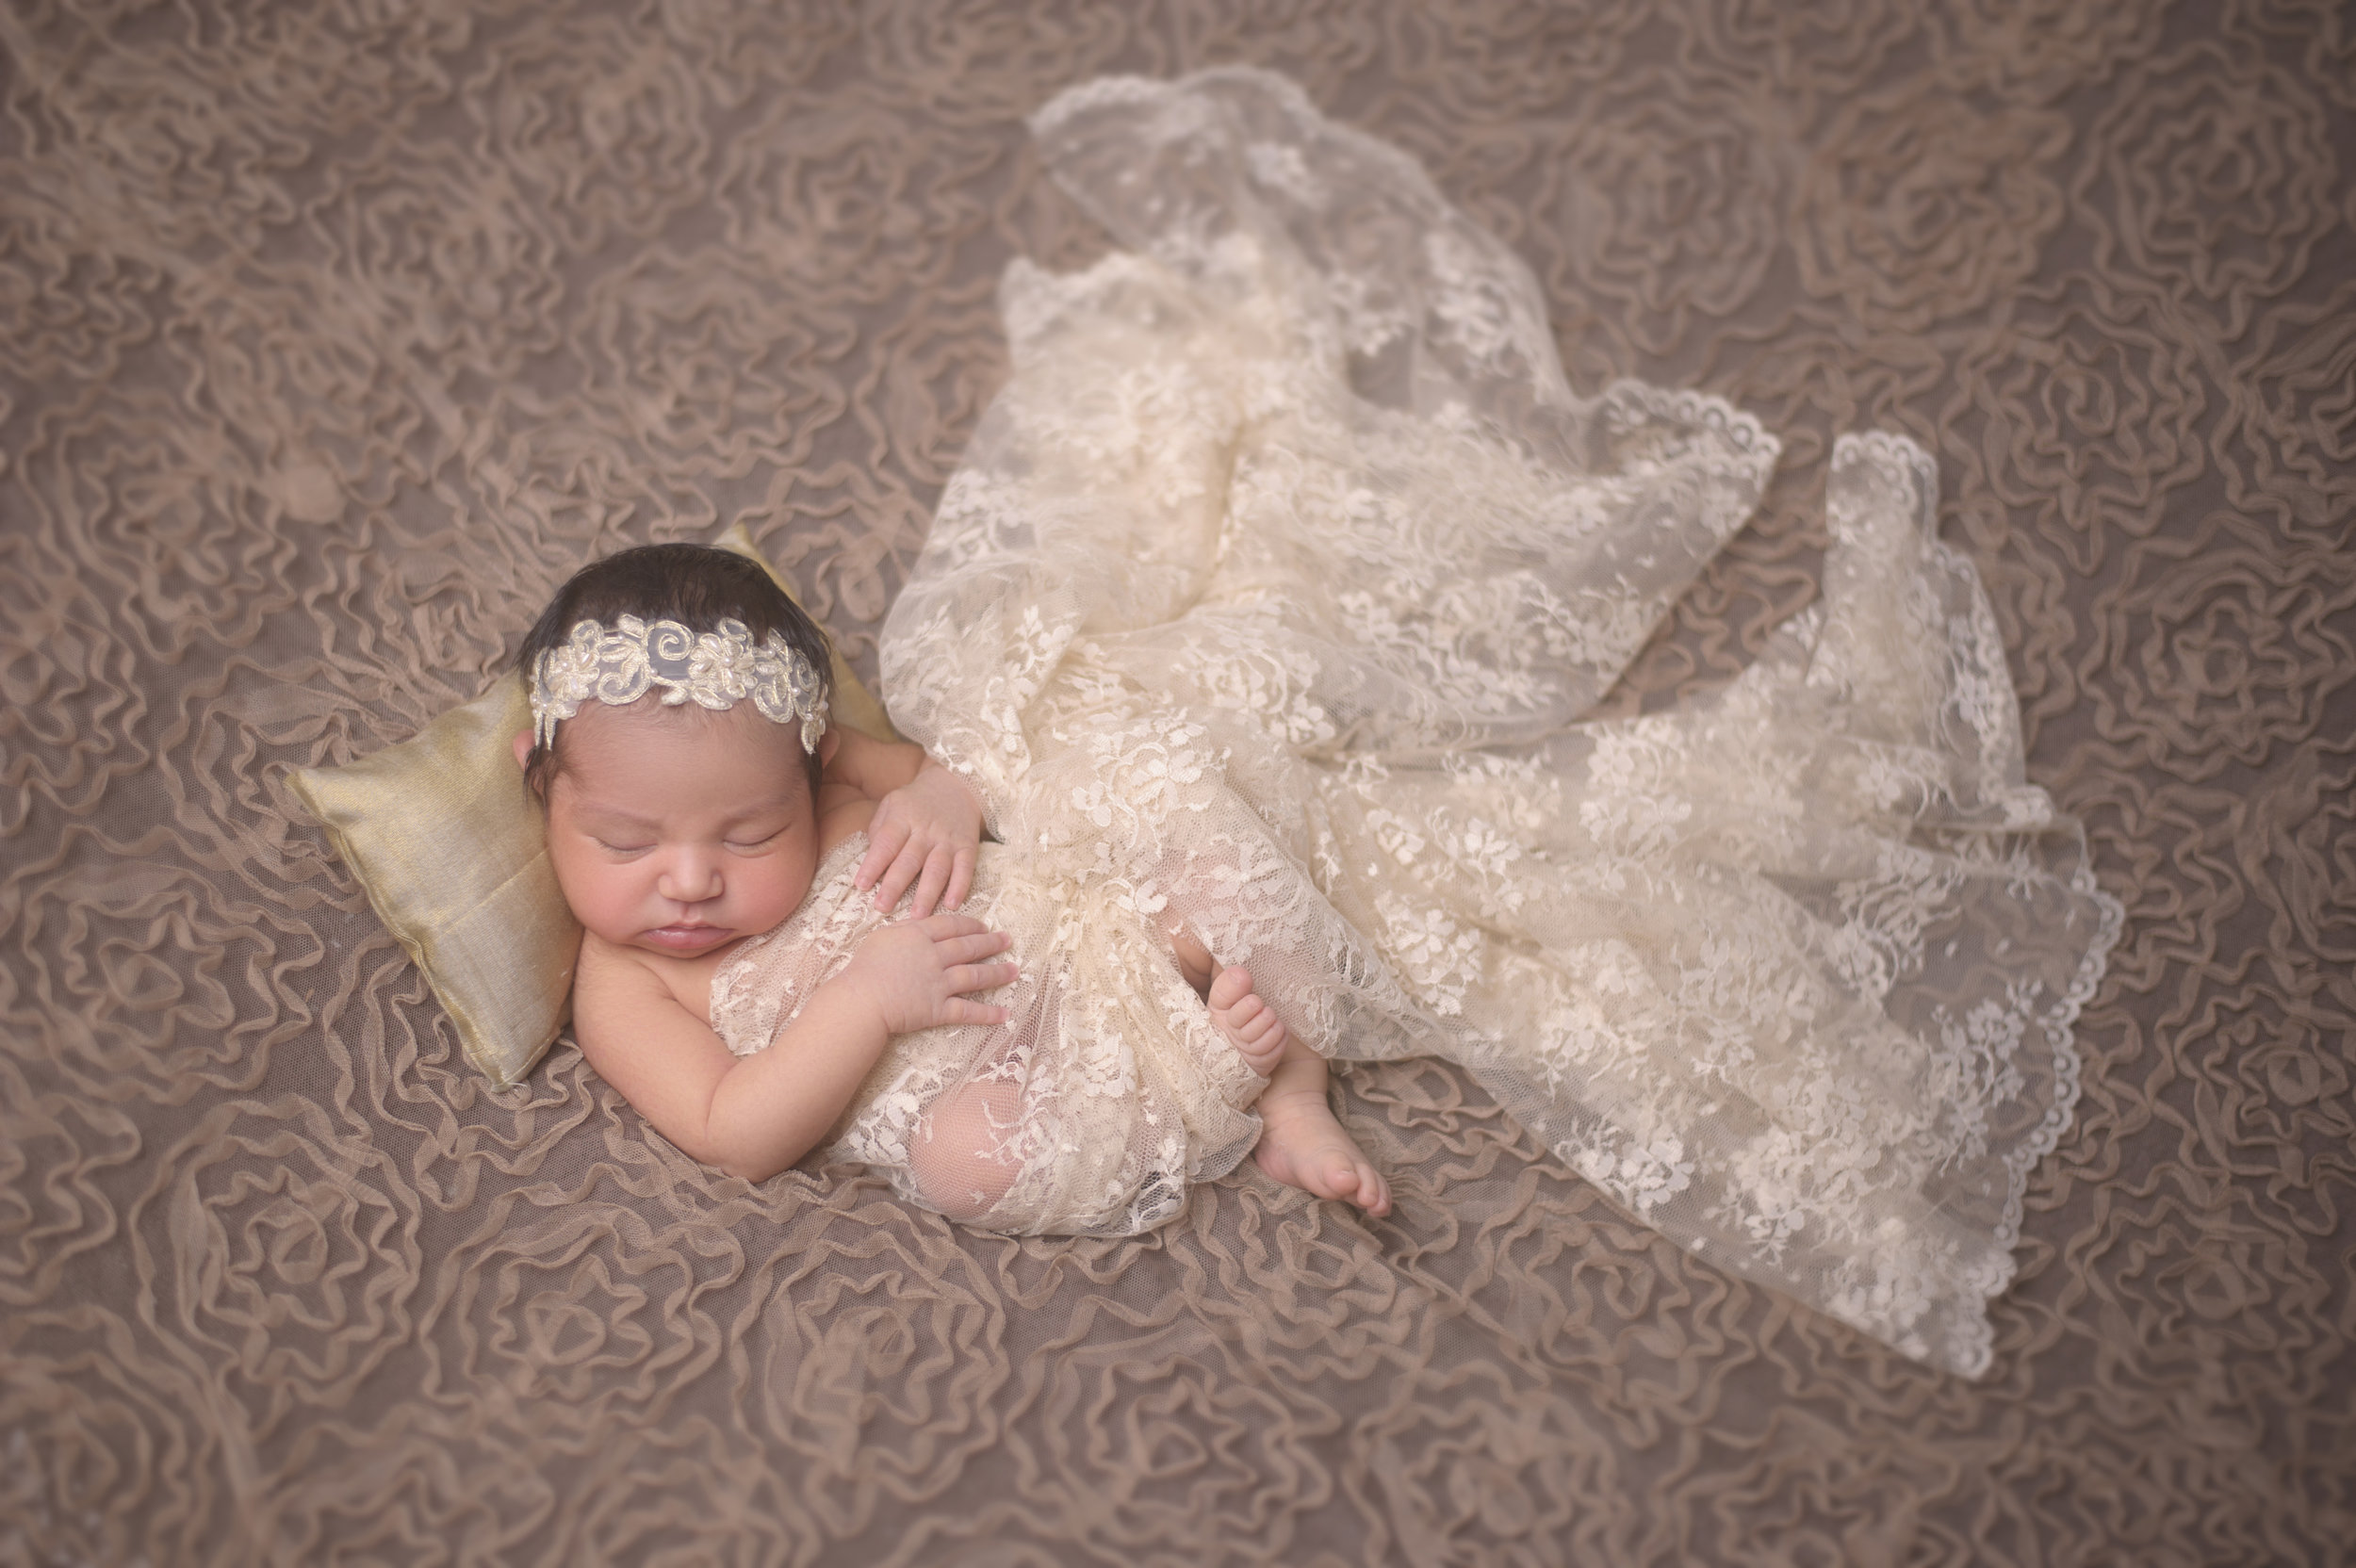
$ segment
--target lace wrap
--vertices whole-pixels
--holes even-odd
[[[990,996],[1010,1013],[1004,1024],[937,1029],[893,1038],[822,1155],[885,1171],[905,1197],[982,1228],[1017,1233],[1136,1234],[1174,1217],[1189,1184],[1228,1172],[1256,1142],[1260,1123],[1249,1109],[1261,1082],[1211,1025],[1206,1008],[1186,985],[1151,915],[1117,878],[1077,888],[1055,870],[985,844],[965,911],[1011,935],[1022,978]],[[814,874],[812,891],[785,925],[745,945],[712,978],[712,1025],[734,1054],[765,1049],[818,987],[848,963],[859,941],[889,920],[852,881],[868,841],[862,833],[832,850]]]
[[[2070,1029],[2119,930],[2119,906],[2092,887],[2079,833],[2022,775],[2017,710],[1993,620],[1972,567],[1932,537],[1934,468],[1909,441],[1846,436],[1834,455],[1824,598],[1734,684],[1676,710],[1631,720],[1585,718],[1684,585],[1753,510],[1778,448],[1753,421],[1712,398],[1621,383],[1584,401],[1567,390],[1528,272],[1393,150],[1323,122],[1289,83],[1225,69],[1170,84],[1103,81],[1057,98],[1033,122],[1052,172],[1131,249],[1067,277],[1015,264],[1001,288],[1015,372],[981,424],[884,632],[882,667],[894,723],[976,782],[1008,858],[1058,901],[1187,923],[1224,962],[1244,962],[1296,1033],[1336,1057],[1451,1056],[1585,1176],[1674,1241],[1941,1365],[1974,1374],[1989,1354],[1984,1298],[2008,1282],[2025,1174],[2066,1127],[2078,1083]],[[1089,1107],[1023,1105],[1086,1146]]]

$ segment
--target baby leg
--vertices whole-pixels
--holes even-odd
[[[1215,1026],[1233,1044],[1253,1071],[1266,1078],[1277,1070],[1289,1036],[1272,1009],[1257,995],[1250,972],[1239,966],[1222,966],[1183,927],[1171,927],[1168,933],[1184,976],[1208,1004]]]
[[[1319,1197],[1348,1201],[1379,1217],[1392,1208],[1387,1183],[1338,1121],[1327,1100],[1328,1070],[1323,1057],[1296,1040],[1282,1057],[1257,1104],[1265,1129],[1253,1153],[1258,1166],[1274,1180]]]
[[[1255,990],[1251,975],[1241,966],[1221,967],[1183,925],[1168,930],[1182,973],[1209,1005],[1214,1022],[1255,1071],[1270,1079],[1256,1106],[1263,1119],[1263,1135],[1254,1151],[1255,1161],[1272,1179],[1320,1197],[1349,1201],[1380,1217],[1391,1207],[1387,1184],[1335,1118],[1327,1100],[1329,1074],[1324,1058],[1290,1035]]]
[[[941,1094],[932,1102],[909,1147],[910,1170],[925,1200],[952,1220],[972,1221],[989,1211],[1008,1191],[1018,1165],[1007,1145],[1022,1109],[1021,1095],[1011,1084],[970,1081]]]

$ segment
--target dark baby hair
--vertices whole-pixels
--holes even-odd
[[[564,644],[576,624],[593,619],[611,629],[622,615],[680,622],[695,632],[715,631],[723,619],[742,621],[758,645],[774,630],[807,659],[830,694],[830,649],[824,632],[775,582],[761,564],[732,551],[696,544],[676,543],[633,547],[581,568],[560,588],[524,639],[515,665],[528,685],[541,654]],[[561,766],[558,739],[533,747],[525,763],[525,787],[540,800]],[[822,762],[813,752],[804,758],[812,792],[818,787]]]

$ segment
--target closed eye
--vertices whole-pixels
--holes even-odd
[[[634,843],[618,843],[599,838],[594,841],[602,848],[613,853],[624,855],[636,855],[645,853],[652,845]]]

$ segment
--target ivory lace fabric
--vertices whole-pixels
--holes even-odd
[[[888,1176],[905,1198],[986,1229],[1033,1233],[1134,1234],[1166,1222],[1179,1213],[1191,1182],[1226,1173],[1256,1142],[1260,1122],[1249,1110],[1263,1083],[1212,1025],[1206,1007],[1179,974],[1166,936],[1139,906],[1134,883],[1120,877],[1071,877],[1051,859],[985,843],[963,912],[1014,936],[1019,980],[987,995],[1009,1013],[1003,1024],[948,1027],[895,1037],[820,1158],[859,1163]],[[766,1048],[818,987],[847,965],[861,941],[890,919],[852,881],[868,841],[859,833],[821,860],[810,894],[787,923],[747,945],[712,977],[712,1025],[740,1056]]]
[[[1824,599],[1730,685],[1644,717],[1585,719],[1694,572],[1752,514],[1778,443],[1721,400],[1622,382],[1585,400],[1566,387],[1528,270],[1392,148],[1328,122],[1282,77],[1233,68],[1166,84],[1109,77],[1061,94],[1033,119],[1050,172],[1128,248],[1069,276],[1014,263],[1001,289],[1015,370],[979,427],[885,629],[881,664],[894,723],[977,783],[1002,849],[986,858],[972,913],[1016,937],[1009,1021],[896,1040],[832,1148],[976,1225],[1023,1233],[1137,1233],[1174,1217],[1190,1184],[1226,1173],[1251,1146],[1250,1081],[1178,978],[1161,926],[1185,924],[1324,1056],[1457,1061],[1571,1167],[1677,1243],[1947,1368],[1977,1374],[1990,1357],[1984,1299],[2008,1283],[2026,1173],[2067,1126],[2080,1074],[2070,1029],[2119,930],[2120,906],[2094,888],[2078,827],[2023,778],[2018,714],[1994,620],[1971,564],[1935,540],[1935,466],[1909,440],[1844,435],[1830,466]],[[714,1021],[738,1052],[758,1048],[866,933],[840,851],[819,898],[714,986]]]

